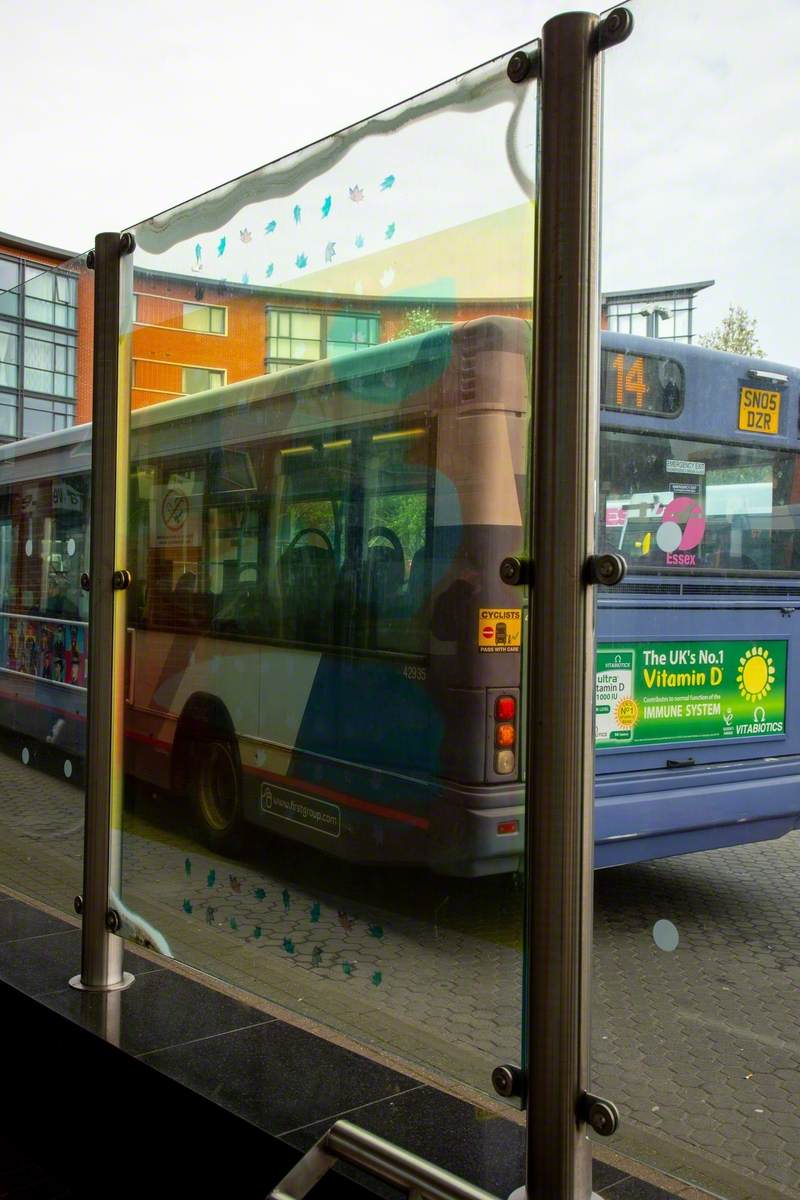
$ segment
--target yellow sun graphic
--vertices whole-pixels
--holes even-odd
[[[775,679],[775,668],[774,661],[767,650],[760,646],[753,646],[740,658],[736,680],[740,694],[744,699],[751,702],[761,699],[768,694],[772,687]]]
[[[637,703],[633,698],[628,697],[619,701],[616,707],[614,715],[619,726],[631,728],[637,721],[639,714],[639,707]]]

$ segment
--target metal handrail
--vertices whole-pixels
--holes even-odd
[[[498,1200],[494,1195],[372,1133],[345,1120],[339,1120],[332,1125],[323,1136],[270,1192],[267,1200],[301,1200],[338,1160],[362,1169],[405,1191],[416,1200]]]

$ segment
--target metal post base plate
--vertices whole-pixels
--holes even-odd
[[[101,993],[120,991],[124,990],[131,986],[135,979],[134,975],[128,972],[123,972],[122,978],[119,982],[103,985],[90,986],[83,983],[80,974],[74,976],[69,979],[69,986],[75,989],[88,992]]]

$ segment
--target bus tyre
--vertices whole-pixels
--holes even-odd
[[[196,746],[197,758],[193,774],[193,790],[195,814],[201,836],[211,847],[233,851],[239,848],[242,830],[241,773],[235,744],[222,740],[213,740]]]

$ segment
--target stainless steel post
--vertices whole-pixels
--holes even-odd
[[[541,61],[540,190],[535,301],[535,376],[531,458],[533,481],[533,582],[527,664],[531,721],[528,749],[527,952],[528,956],[527,1061],[527,1194],[530,1200],[587,1200],[591,1193],[591,1150],[579,1112],[589,1073],[589,991],[592,907],[593,771],[592,713],[594,602],[585,567],[594,547],[594,490],[598,424],[597,413],[600,64],[598,34],[599,18],[589,13],[568,13],[553,18],[543,26]]]
[[[125,548],[127,525],[129,396],[126,355],[120,356],[120,296],[132,293],[132,237],[104,232],[96,237],[94,253],[95,278],[89,651],[90,667],[88,690],[87,777],[84,843],[84,883],[80,909],[83,918],[81,973],[69,981],[73,987],[90,990],[119,990],[133,982],[133,977],[122,970],[124,942],[109,931],[115,924],[108,897],[120,890],[120,846],[123,788],[123,747],[125,647]]]

